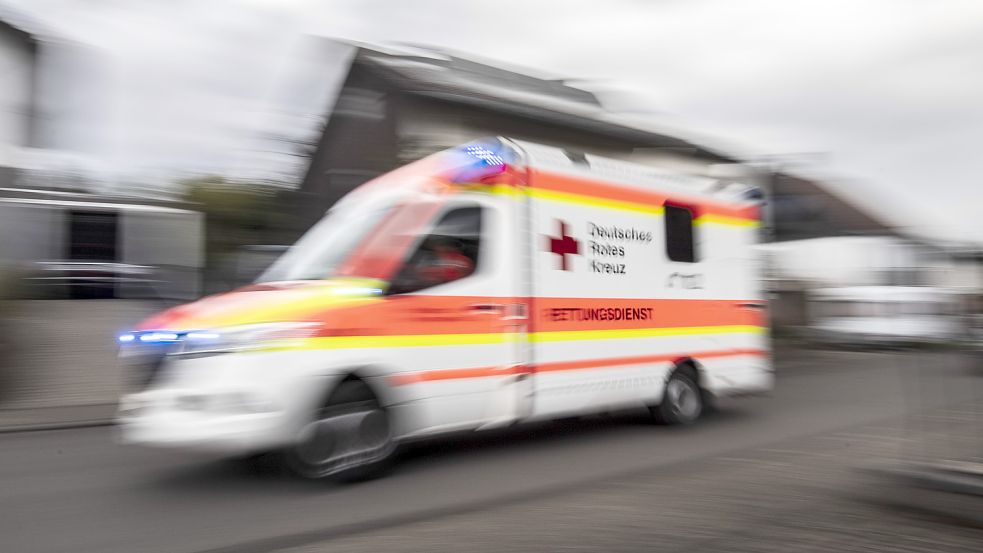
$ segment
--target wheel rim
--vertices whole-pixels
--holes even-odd
[[[699,414],[701,407],[701,401],[698,390],[689,383],[682,379],[678,378],[674,378],[668,383],[666,391],[667,398],[671,411],[682,421],[690,421],[695,419]]]
[[[296,448],[296,457],[306,468],[306,472],[314,476],[327,476],[343,470],[372,463],[382,459],[391,453],[395,446],[391,434],[386,413],[376,405],[366,406],[356,406],[352,405],[335,407],[321,411],[317,418],[302,429],[300,442]]]

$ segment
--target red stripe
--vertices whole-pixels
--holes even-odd
[[[583,360],[547,363],[529,366],[499,367],[482,367],[462,369],[443,369],[406,373],[390,376],[388,380],[391,385],[398,386],[427,382],[508,375],[513,374],[578,370],[616,367],[663,362],[677,362],[691,357],[697,361],[715,358],[743,356],[752,356],[765,357],[769,354],[767,350],[755,349],[733,349],[731,350],[706,351],[687,354],[675,353],[641,356]]]
[[[493,330],[491,315],[476,315],[472,306],[485,303],[502,304],[507,310],[509,304],[527,304],[531,311],[530,332],[612,330],[743,325],[764,326],[767,318],[762,310],[747,306],[764,304],[758,300],[648,299],[616,298],[517,298],[478,296],[433,296],[395,295],[368,304],[327,308],[321,312],[314,311],[305,316],[305,320],[322,321],[326,325],[321,335],[420,335],[486,333]]]
[[[612,367],[663,362],[677,362],[687,358],[692,358],[698,361],[704,359],[739,356],[765,356],[768,352],[758,349],[737,349],[733,350],[707,351],[686,354],[674,353],[642,356],[611,358],[548,363],[535,366],[535,372],[545,372]]]
[[[534,332],[580,330],[635,329],[745,325],[764,326],[766,322],[765,312],[756,306],[764,305],[764,301],[751,300],[666,299],[596,298],[563,298],[535,297]]]
[[[435,381],[502,376],[512,374],[520,374],[529,371],[523,366],[515,366],[511,367],[482,367],[462,369],[444,369],[398,374],[389,377],[389,384],[396,386]]]

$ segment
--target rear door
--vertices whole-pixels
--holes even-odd
[[[534,308],[532,334],[536,417],[548,418],[654,401],[660,392],[662,374],[655,370],[668,364],[655,354],[672,349],[667,339],[652,332],[656,317],[663,315],[652,298],[658,282],[661,258],[661,205],[625,200],[619,187],[593,180],[586,171],[565,173],[536,171],[531,186],[532,228],[529,239],[532,252]]]

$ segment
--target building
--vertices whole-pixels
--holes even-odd
[[[594,94],[559,80],[542,78],[505,69],[438,50],[413,48],[396,50],[328,41],[321,43],[329,59],[344,59],[347,66],[334,94],[329,94],[323,129],[314,140],[309,164],[306,168],[300,189],[310,201],[305,202],[304,224],[310,224],[343,195],[356,186],[405,162],[481,137],[501,135],[622,159],[667,165],[692,174],[727,176],[726,170],[749,171],[734,157],[682,137],[677,133],[658,132],[633,125],[606,110]],[[348,55],[337,55],[338,50],[348,49]]]
[[[481,137],[503,135],[641,163],[659,163],[687,173],[720,177],[736,177],[755,182],[769,193],[766,210],[768,240],[781,241],[833,236],[896,234],[891,225],[837,193],[820,181],[797,175],[794,171],[763,169],[730,152],[707,146],[705,138],[695,139],[682,129],[650,128],[636,120],[608,111],[595,94],[561,80],[529,75],[441,50],[413,47],[393,48],[319,39],[304,56],[308,61],[305,72],[316,71],[318,60],[323,60],[321,82],[315,86],[309,74],[298,80],[292,88],[325,88],[315,117],[308,115],[282,125],[307,130],[307,138],[293,141],[303,143],[300,194],[301,227],[306,228],[343,195],[356,186],[405,162]]]
[[[772,172],[769,182],[770,197],[772,204],[772,241],[780,242],[835,236],[874,236],[881,235],[894,236],[896,232],[891,223],[882,219],[831,191],[829,184],[784,170]]]
[[[109,109],[109,70],[104,55],[98,50],[54,33],[9,7],[0,6],[0,72],[3,76],[3,85],[0,89],[0,187],[27,186],[83,187],[99,172],[96,159],[109,142],[106,120]]]
[[[93,194],[93,185],[106,177],[98,161],[108,145],[109,66],[102,52],[54,32],[16,10],[0,4],[0,234],[0,271],[20,280],[22,297],[146,297],[192,299],[201,292],[203,215],[173,202],[157,202]]]
[[[677,129],[653,129],[607,111],[595,94],[564,82],[513,71],[440,50],[416,48],[387,48],[324,40],[318,44],[334,75],[332,89],[323,96],[326,107],[309,143],[309,158],[300,187],[298,233],[322,216],[325,210],[355,186],[397,166],[433,152],[485,136],[503,135],[641,163],[659,163],[691,174],[739,178],[757,183],[766,191],[765,240],[774,243],[766,253],[774,293],[773,312],[778,325],[807,324],[803,301],[811,287],[862,284],[952,286],[957,283],[964,289],[981,286],[973,261],[955,257],[950,247],[907,234],[877,206],[854,193],[847,196],[829,183],[791,166],[748,164],[735,154],[708,147]]]
[[[38,41],[34,35],[6,20],[0,18],[0,74],[3,74],[3,85],[0,89],[0,187],[11,186],[15,173],[15,158],[21,149],[33,146],[36,142],[38,128],[36,99],[37,95]]]

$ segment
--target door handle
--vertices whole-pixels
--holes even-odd
[[[737,305],[738,308],[745,309],[766,309],[768,303],[762,302],[750,302],[746,303],[741,303]]]
[[[505,308],[505,304],[495,303],[477,303],[469,305],[469,312],[476,314],[500,314],[504,312]]]

